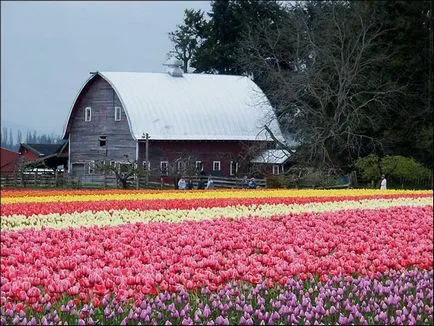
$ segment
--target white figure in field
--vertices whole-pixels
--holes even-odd
[[[186,190],[187,183],[186,182],[186,181],[183,176],[179,179],[178,184],[178,189],[181,190]]]
[[[382,190],[386,190],[387,188],[387,180],[384,174],[383,176],[382,174],[381,178],[380,189]]]
[[[206,187],[206,189],[214,189],[214,182],[211,176],[209,176],[208,181]]]

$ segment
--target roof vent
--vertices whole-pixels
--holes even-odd
[[[182,77],[183,75],[182,62],[179,60],[173,59],[169,59],[166,63],[162,64],[167,67],[166,69],[167,73],[173,77]]]

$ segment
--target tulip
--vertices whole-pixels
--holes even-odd
[[[207,318],[211,315],[211,311],[207,304],[206,304],[203,311],[203,315],[206,319]]]

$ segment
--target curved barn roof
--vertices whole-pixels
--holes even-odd
[[[98,72],[97,74],[107,81],[113,88],[117,94],[126,112],[132,136],[137,139],[141,139],[144,133],[148,133],[153,140],[272,140],[263,128],[264,124],[268,125],[278,139],[283,140],[272,108],[265,96],[256,84],[247,77],[226,75],[196,74],[185,74],[181,77],[174,77],[166,73],[110,72]],[[94,78],[90,78],[83,87],[89,82]],[[65,129],[65,136],[69,130]]]

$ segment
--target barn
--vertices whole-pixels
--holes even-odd
[[[74,176],[81,177],[98,174],[94,167],[96,161],[111,165],[136,164],[147,165],[151,172],[151,177],[173,176],[183,174],[192,175],[200,173],[217,176],[238,176],[249,172],[252,164],[251,160],[262,152],[276,147],[271,137],[264,128],[265,124],[280,141],[284,141],[272,108],[261,90],[250,78],[242,76],[182,73],[178,66],[174,65],[169,68],[167,73],[123,72],[93,72],[77,94],[69,113],[63,135],[69,144],[68,172]]]

